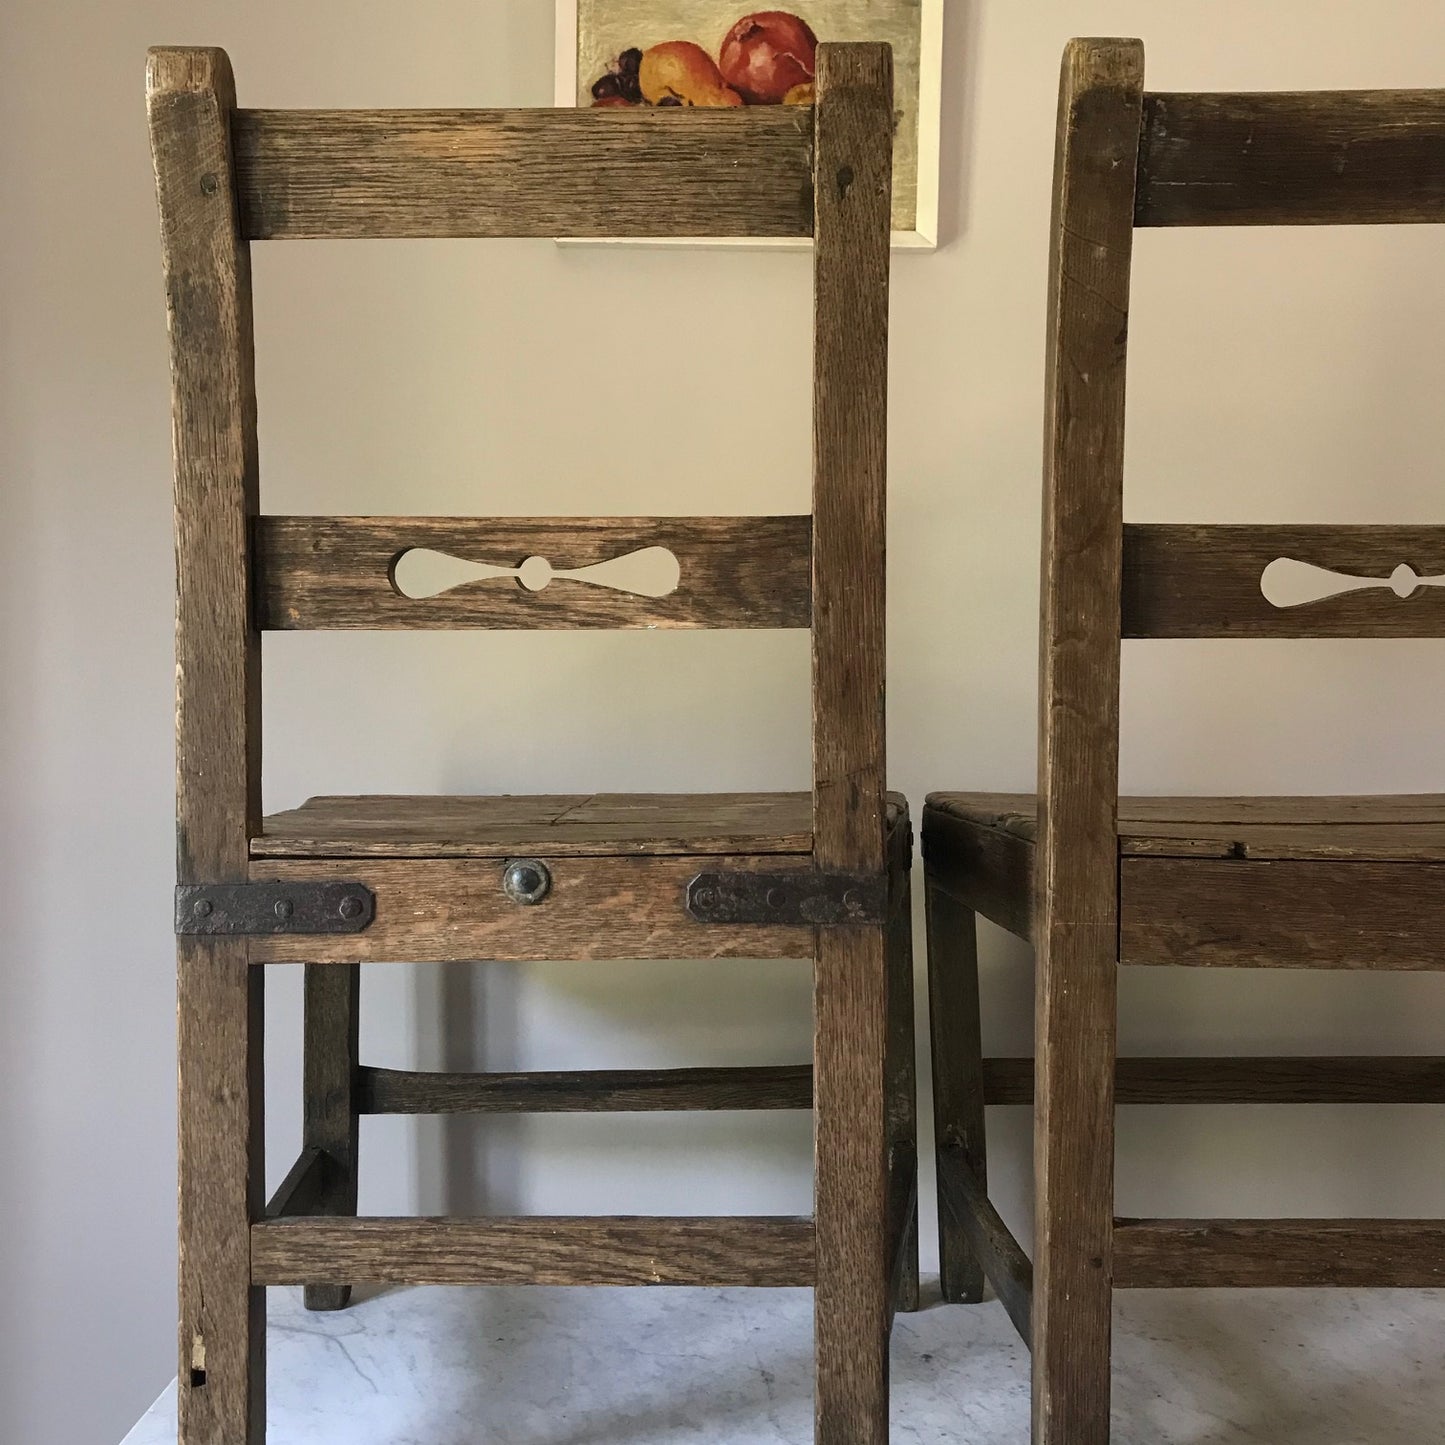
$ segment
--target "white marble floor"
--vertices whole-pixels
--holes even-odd
[[[343,1314],[307,1315],[295,1290],[270,1290],[270,1445],[809,1445],[811,1296],[808,1291],[409,1288],[370,1293]],[[1136,1292],[1120,1296],[1116,1313],[1115,1445],[1431,1445],[1445,1437],[1445,1290],[1428,1292],[1368,1291]],[[899,1318],[893,1344],[892,1439],[896,1445],[1020,1445],[1028,1439],[1027,1356],[998,1304],[934,1308]],[[122,1445],[174,1445],[175,1395],[172,1387],[129,1434]]]

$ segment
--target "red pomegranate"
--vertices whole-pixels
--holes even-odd
[[[813,81],[817,40],[811,28],[799,17],[786,11],[763,11],[744,16],[729,31],[721,44],[719,66],[724,80],[750,104],[773,104],[782,102],[790,89]]]

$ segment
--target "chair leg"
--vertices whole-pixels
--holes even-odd
[[[354,1215],[357,1209],[359,1120],[356,1091],[359,1045],[359,965],[314,964],[305,966],[303,1097],[304,1101],[304,1147],[324,1150],[327,1164],[325,1191],[317,1212],[330,1215]],[[305,1308],[316,1312],[344,1309],[351,1298],[351,1285],[314,1284],[304,1287]]]
[[[265,1291],[250,1282],[250,1224],[261,1215],[264,1182],[263,1079],[263,970],[248,966],[246,941],[183,938],[178,945],[179,1181],[179,1442],[188,1445],[265,1445]]]
[[[1036,973],[1034,1157],[1035,1203],[1032,1321],[1033,1442],[1037,1445],[1108,1445],[1110,1430],[1114,1120],[1113,1096],[1116,1059],[1116,934],[1112,926],[1058,926],[1039,943]]]
[[[816,930],[815,995],[815,1445],[888,1445],[888,1340],[891,1318],[888,1211],[886,1058],[888,1029],[885,931],[876,927],[825,927]]]
[[[981,1189],[987,1188],[986,1145],[975,913],[938,887],[926,874],[925,892],[931,1052],[933,1084],[935,1145],[939,1158],[951,1153],[960,1154]],[[947,1193],[946,1174],[940,1169],[938,1217],[942,1298],[951,1303],[979,1303],[983,1298],[986,1278],[961,1221],[969,1201]]]
[[[898,1269],[894,1308],[907,1313],[919,1309],[917,1066],[916,1059],[911,894],[908,868],[906,864],[895,884],[899,894],[893,902],[887,933],[889,1048],[887,1079],[890,1172],[893,1176],[891,1198],[894,1209],[902,1201],[907,1217],[891,1220],[890,1238],[899,1241],[898,1255],[888,1263]]]

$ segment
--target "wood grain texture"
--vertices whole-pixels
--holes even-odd
[[[911,894],[912,828],[891,829],[888,841],[889,913],[886,931],[888,1030],[886,1075],[888,1144],[890,1176],[890,1252],[894,1273],[893,1297],[897,1311],[912,1312],[920,1307],[918,1212],[918,1150],[916,1029],[912,935],[913,917]]]
[[[1445,970],[1445,864],[1306,861],[1257,862],[1222,859],[1131,858],[1121,863],[1119,957],[1121,964],[1186,966],[1418,970]]]
[[[229,61],[220,50],[152,50],[147,68],[147,107],[158,194],[172,377],[177,587],[176,640],[177,882],[235,882],[246,878],[247,843],[260,817],[260,643],[250,618],[249,530],[257,500],[256,425],[249,261],[237,214],[229,133],[236,97]],[[245,940],[178,939],[179,1437],[183,1445],[262,1445],[265,1431],[265,1332],[263,1292],[251,1285],[246,1232],[265,1204],[262,1108],[262,971],[249,969]]]
[[[328,1187],[329,1160],[324,1151],[318,1148],[309,1147],[304,1149],[275,1192],[264,1211],[266,1219],[314,1214]]]
[[[1055,172],[1047,357],[1041,616],[1040,815],[1034,936],[1037,951],[1035,1025],[1039,1075],[1035,1127],[1035,1188],[1033,1426],[1035,1445],[1103,1445],[1109,1434],[1110,1306],[1113,1128],[1112,1067],[1116,1022],[1117,799],[1120,595],[1125,375],[1136,161],[1142,110],[1143,49],[1135,40],[1078,40],[1068,45],[1062,65]]]
[[[241,111],[234,130],[244,228],[250,239],[390,237],[807,236],[812,227],[810,108],[789,106],[724,110],[700,108],[473,110]]]
[[[715,1218],[586,1216],[580,1217],[391,1218],[288,1219],[258,1223],[251,1230],[251,1269],[258,1284],[285,1285],[346,1281],[423,1284],[644,1285],[800,1287],[813,1280],[813,1224],[806,1218],[752,1216]]]
[[[987,1192],[987,1163],[975,912],[935,885],[935,863],[926,864],[925,912],[928,941],[928,975],[935,1145],[937,1158],[952,1150],[963,1158],[980,1188]],[[940,1287],[945,1303],[978,1303],[983,1299],[984,1272],[958,1213],[939,1207]],[[945,1187],[940,1174],[940,1194]]]
[[[892,148],[892,56],[886,45],[825,45],[818,50],[815,179],[813,463],[813,754],[815,859],[822,868],[881,874],[884,867],[884,642],[887,340]],[[886,1445],[888,1430],[888,1334],[891,1318],[888,1218],[887,1021],[886,941],[881,927],[843,927],[817,930],[814,1019],[816,1284],[815,1289],[815,1438],[819,1445]]]
[[[792,1109],[810,1109],[812,1102],[812,1068],[805,1065],[745,1066],[645,1070],[583,1071],[472,1074],[405,1071],[363,1066],[358,1079],[359,1107],[366,1114],[532,1113]]]
[[[1445,1058],[1400,1056],[1323,1057],[1279,1057],[1126,1057],[1116,1060],[1115,1104],[1119,1105],[1198,1104],[1317,1104],[1322,1103],[1445,1104]],[[982,1090],[989,1105],[1031,1105],[1034,1093],[1034,1061],[1030,1058],[992,1058],[982,1061]]]
[[[1119,799],[1119,850],[1122,856],[1275,860],[1445,861],[1445,796],[1423,795],[1252,797],[1127,797]],[[934,794],[925,809],[922,835],[940,885],[1012,931],[1028,936],[1018,914],[1032,887],[1032,849],[1037,835],[1036,798],[1030,794]]]
[[[358,1095],[360,970],[356,965],[328,966],[306,964],[304,982],[303,1071],[303,1140],[327,1161],[324,1191],[314,1208],[306,1212],[330,1215],[355,1215],[358,1195],[359,1101]],[[313,1311],[338,1310],[349,1304],[350,1285],[323,1284],[306,1287],[304,1306]]]
[[[1445,1221],[1385,1218],[1332,1220],[1212,1219],[1119,1220],[1115,1232],[1116,1286],[1120,1288],[1267,1287],[1439,1288],[1445,1285]]]
[[[498,858],[536,854],[558,857],[732,853],[807,855],[812,849],[811,796],[805,793],[613,794],[463,796],[334,796],[311,798],[301,808],[266,817],[263,833],[250,844],[255,857],[331,857]],[[887,809],[891,827],[903,813],[902,799],[892,794]]]
[[[251,865],[254,880],[356,879],[371,889],[376,897],[376,920],[361,933],[323,937],[271,935],[250,940],[253,962],[335,963],[635,959],[812,958],[815,932],[810,927],[701,924],[685,911],[685,888],[704,865],[698,857],[677,857],[543,858],[553,877],[545,900],[531,907],[513,902],[502,890],[503,863],[478,860],[340,859],[336,860],[258,859]],[[705,866],[726,870],[772,870],[766,857],[713,855]]]
[[[1137,222],[1140,226],[1399,223],[1445,221],[1445,91],[1397,91],[1153,94],[1147,98],[1140,152]]]
[[[1273,637],[1445,637],[1445,586],[1420,586],[1408,597],[1400,598],[1389,588],[1390,575],[1402,564],[1411,566],[1420,577],[1445,577],[1445,527],[1335,526],[1199,526],[1127,525],[1124,530],[1123,637],[1132,638]],[[1350,576],[1379,578],[1379,585],[1284,608],[1271,605],[1260,588],[1265,568],[1282,557]]]
[[[923,849],[932,889],[1026,940],[1032,936],[1036,910],[1034,894],[1035,845],[1032,837],[1023,837],[995,823],[961,818],[940,810],[925,809],[922,831]]]
[[[948,1215],[951,1224],[964,1234],[984,1273],[1026,1345],[1032,1343],[1033,1270],[1031,1262],[988,1198],[985,1187],[972,1171],[962,1150],[956,1147],[944,1150],[937,1156],[940,1210]]]
[[[257,595],[261,627],[274,629],[338,629],[807,628],[810,620],[810,516],[768,517],[593,518],[263,517],[256,522]],[[428,549],[473,562],[514,569],[531,557],[543,557],[558,571],[584,568],[651,547],[667,548],[680,564],[677,590],[663,597],[642,596],[593,582],[555,576],[539,591],[528,590],[515,577],[497,576],[464,583],[430,598],[405,596],[392,581],[394,564],[410,549]]]

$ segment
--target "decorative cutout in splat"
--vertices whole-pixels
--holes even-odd
[[[499,578],[510,578],[527,591],[542,592],[555,578],[574,580],[639,596],[658,598],[672,594],[680,584],[681,568],[674,554],[666,548],[656,545],[577,569],[554,569],[546,557],[529,556],[515,567],[468,561],[430,548],[412,548],[401,554],[392,565],[392,584],[401,595],[418,601],[430,598],[469,584]]]
[[[1280,557],[1269,563],[1260,577],[1260,591],[1271,605],[1281,609],[1303,606],[1347,593],[1370,589],[1389,589],[1400,599],[1408,599],[1425,587],[1445,587],[1445,575],[1422,577],[1408,564],[1400,564],[1387,578],[1359,576],[1335,571],[1287,557]]]

